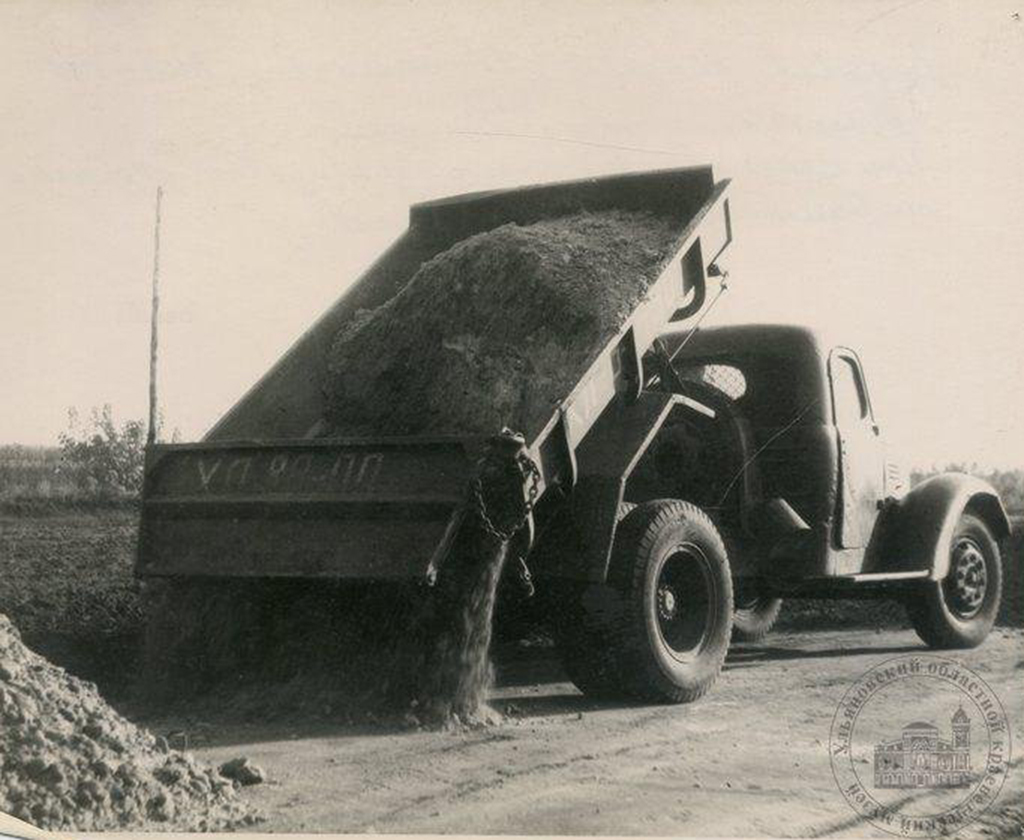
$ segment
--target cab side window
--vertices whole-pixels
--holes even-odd
[[[842,355],[833,355],[831,365],[833,396],[836,426],[851,426],[862,422],[870,415],[864,385],[854,359]]]

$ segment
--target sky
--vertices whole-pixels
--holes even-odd
[[[110,403],[120,418],[146,415],[154,191],[163,185],[160,397],[166,425],[189,439],[200,437],[405,227],[411,202],[468,191],[632,170],[712,163],[717,177],[732,177],[733,246],[726,260],[731,288],[707,322],[789,321],[820,326],[860,350],[876,412],[895,456],[911,467],[967,461],[989,466],[1024,466],[1024,343],[1019,338],[1024,290],[1024,26],[1021,0],[790,2],[311,2],[5,2],[0,5],[0,332],[0,442],[51,444],[67,424],[67,410]]]

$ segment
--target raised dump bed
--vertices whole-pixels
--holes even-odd
[[[678,394],[642,392],[644,355],[660,335],[697,315],[705,304],[705,282],[717,257],[732,239],[726,181],[715,182],[710,166],[623,175],[465,195],[412,206],[409,228],[199,443],[157,445],[148,450],[137,573],[144,576],[171,575],[325,577],[386,580],[431,578],[441,563],[467,507],[488,441],[486,436],[333,437],[324,422],[328,354],[335,336],[359,311],[382,306],[406,285],[423,263],[466,238],[511,222],[522,225],[576,213],[609,210],[644,211],[678,219],[678,236],[662,257],[656,280],[610,340],[593,349],[581,375],[522,446],[520,462],[534,466],[522,490],[539,504],[554,486],[586,500],[588,552],[595,558],[608,555],[622,483],[658,424],[687,398]],[[601,576],[600,562],[585,574]]]

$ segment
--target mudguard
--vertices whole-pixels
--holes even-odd
[[[692,410],[714,417],[711,409],[683,395],[644,390],[635,402],[616,401],[606,408],[576,451],[578,476],[572,495],[569,521],[562,530],[559,542],[540,565],[546,575],[595,583],[603,582],[607,576],[619,511],[626,483],[632,471],[674,410]]]
[[[959,473],[944,473],[925,480],[900,499],[887,507],[878,520],[867,553],[865,569],[874,572],[895,572],[928,571],[930,580],[941,580],[948,572],[951,540],[958,521],[965,512],[973,513],[987,524],[997,541],[1009,535],[1010,527],[1006,512],[996,491],[990,484],[976,477]]]

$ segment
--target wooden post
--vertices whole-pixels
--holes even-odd
[[[156,442],[156,432],[158,420],[157,387],[158,314],[159,308],[159,268],[162,186],[158,186],[156,196],[156,215],[154,237],[154,257],[152,281],[151,330],[149,380],[149,422],[147,434],[147,444],[151,445]]]

